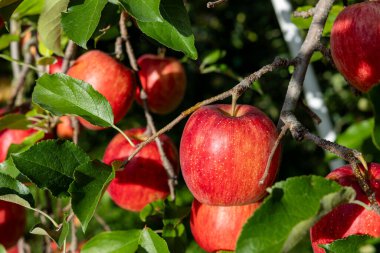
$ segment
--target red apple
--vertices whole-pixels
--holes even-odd
[[[266,196],[266,188],[272,185],[275,179],[279,165],[281,147],[276,149],[268,174],[262,185],[258,183],[263,176],[270,153],[278,136],[276,128],[271,120],[261,110],[249,105],[237,105],[236,116],[231,116],[231,105],[218,104],[201,107],[190,117],[184,129],[180,145],[180,162],[183,176],[188,187],[198,201],[211,205],[241,205],[255,202]]]
[[[320,244],[329,244],[335,240],[350,236],[351,235],[369,235],[375,237],[380,237],[380,215],[374,211],[365,209],[365,208],[356,204],[344,204],[339,206],[325,216],[315,225],[311,228],[310,233],[314,253],[323,253],[326,251],[318,246]],[[328,175],[327,178],[335,181],[344,186],[352,186],[355,190],[357,195],[356,199],[368,204],[369,202],[367,197],[360,187],[355,176],[353,174],[351,166],[344,166],[335,170]],[[375,192],[377,201],[380,205],[380,164],[370,163],[369,166],[369,181],[370,185]]]
[[[59,73],[63,72],[62,71],[63,58],[61,57],[56,57],[56,62],[50,65],[49,66],[49,74]]]
[[[203,204],[194,199],[191,210],[190,219],[190,227],[195,240],[201,248],[209,252],[215,252],[221,250],[230,251],[234,251],[236,246],[237,241],[243,226],[245,224],[249,217],[251,217],[255,210],[259,207],[260,203],[255,203],[247,205],[237,206],[214,206]]]
[[[138,73],[142,86],[146,92],[148,97],[147,102],[149,109],[153,112],[159,114],[168,114],[177,108],[183,99],[186,87],[186,75],[181,63],[176,58],[165,58],[161,56],[147,54],[142,56],[138,60],[138,64],[140,68]],[[136,97],[138,102],[141,104],[140,94],[140,90],[138,87]]]
[[[6,158],[8,151],[9,148],[11,144],[19,144],[23,142],[26,138],[36,132],[36,130],[32,129],[24,130],[6,129],[1,131],[0,132],[0,162],[3,162]]]
[[[72,126],[70,116],[61,116],[59,119],[60,122],[57,124],[56,128],[56,132],[58,137],[64,139],[72,139],[74,134],[74,129]]]
[[[92,50],[80,56],[70,68],[67,73],[70,76],[84,81],[90,84],[110,102],[114,116],[114,122],[115,124],[121,120],[126,114],[132,104],[135,93],[135,79],[132,71],[108,55],[98,50]],[[83,119],[79,119],[82,124],[89,129],[98,130],[103,128],[93,125]]]
[[[25,208],[19,205],[12,203],[0,200],[0,243],[6,247],[4,248],[9,248],[16,244],[18,240],[24,233],[26,222],[26,215]]]
[[[380,25],[380,1],[368,1],[351,5],[345,8],[337,17],[332,28],[330,40],[332,57],[335,64],[340,73],[344,76],[349,83],[362,92],[366,92],[380,82]]]
[[[110,184],[108,188],[108,192],[115,203],[126,210],[139,211],[149,203],[157,200],[166,198],[169,194],[168,179],[166,172],[164,168],[155,141],[146,146],[126,165],[122,171],[117,171],[115,179]],[[106,149],[103,160],[106,164],[110,164],[115,160],[125,160],[134,150],[122,135],[118,134],[110,142]],[[167,135],[161,135],[160,139],[163,145],[163,148],[167,157],[175,170],[178,172],[178,154],[176,148]],[[136,145],[147,138],[144,127],[124,131],[132,140]]]

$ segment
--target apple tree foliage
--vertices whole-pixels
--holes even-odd
[[[245,1],[224,3],[214,9],[206,9],[205,1],[160,0],[0,0],[0,16],[6,21],[7,29],[0,30],[0,76],[11,78],[10,62],[23,63],[10,56],[10,42],[21,41],[24,34],[8,32],[10,19],[38,33],[37,45],[41,58],[30,67],[33,71],[40,66],[51,64],[56,56],[63,56],[68,41],[72,40],[81,52],[95,48],[110,52],[114,51],[115,38],[119,36],[118,23],[120,12],[125,10],[133,19],[128,24],[131,42],[137,55],[155,51],[159,46],[168,48],[167,53],[182,59],[187,69],[189,86],[186,97],[179,109],[167,116],[154,117],[158,127],[162,127],[183,110],[196,103],[229,88],[243,76],[253,72],[279,55],[284,56],[288,54],[269,1]],[[193,240],[189,228],[189,214],[192,197],[181,178],[177,189],[175,202],[169,199],[148,204],[140,213],[127,212],[115,206],[104,192],[120,166],[117,162],[111,167],[100,162],[106,145],[116,132],[111,127],[98,134],[87,130],[80,133],[78,146],[67,140],[54,139],[41,141],[44,132],[37,132],[20,144],[11,146],[6,161],[0,164],[0,199],[16,203],[30,209],[26,240],[36,252],[42,249],[43,236],[48,236],[60,246],[72,240],[69,215],[74,213],[83,229],[76,231],[76,238],[85,242],[81,252],[203,252]],[[356,195],[351,188],[343,187],[322,177],[328,173],[328,163],[337,158],[333,155],[324,153],[312,143],[296,143],[289,138],[284,140],[284,152],[277,183],[271,187],[262,205],[245,225],[237,244],[236,252],[311,252],[308,234],[310,227],[324,215],[338,205],[352,201]],[[135,106],[117,128],[113,123],[113,115],[109,102],[88,84],[63,74],[45,75],[39,76],[34,72],[26,77],[26,98],[33,103],[33,109],[25,114],[8,114],[0,119],[0,129],[27,129],[30,123],[29,117],[57,115],[78,115],[97,126],[114,127],[117,131],[146,124],[142,110]],[[319,53],[314,53],[312,60],[318,72],[324,95],[338,134],[337,143],[363,152],[367,161],[375,161],[380,154],[380,104],[376,97],[380,88],[375,88],[366,96],[354,96],[342,78]],[[252,84],[253,92],[249,91],[240,98],[240,103],[254,104],[264,110],[273,120],[277,120],[292,68],[280,70]],[[324,246],[327,252],[356,252],[363,245],[375,245],[379,242],[365,236],[352,236]],[[337,2],[331,10],[322,38],[327,41],[335,17],[342,9],[342,3]],[[311,18],[291,18],[303,33],[310,27]],[[311,8],[317,1],[293,0],[293,4],[303,11]],[[170,133],[178,145],[183,127],[181,122]],[[300,112],[302,121],[313,130],[312,122],[305,113]],[[99,215],[113,231],[103,231]]]

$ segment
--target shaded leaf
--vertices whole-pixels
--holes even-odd
[[[14,41],[18,41],[19,40],[19,36],[18,35],[10,34],[3,34],[2,36],[1,34],[0,41],[0,50],[2,50],[6,48],[10,45],[10,43]]]
[[[156,40],[160,43],[174,50],[183,52],[189,57],[193,59],[197,59],[198,55],[194,43],[194,37],[187,12],[181,0],[161,0],[160,8],[160,12],[164,19],[164,22],[144,22],[137,20],[138,25],[142,32],[148,36]]]
[[[169,253],[169,250],[167,244],[164,239],[159,236],[153,231],[149,228],[146,227],[142,230],[139,241],[139,245],[143,248],[149,253]]]
[[[84,233],[89,222],[90,221],[103,194],[111,180],[115,177],[115,171],[110,167],[104,164],[99,161],[95,160],[81,165],[75,170],[74,177],[74,181],[71,185],[69,191],[72,195],[71,204],[74,212],[82,224],[83,231]]]
[[[7,175],[0,173],[0,199],[6,201],[18,204],[27,208],[34,207],[35,204],[34,199],[28,188],[23,184],[15,179]]]
[[[5,21],[9,21],[9,20],[17,7],[21,4],[22,0],[0,0],[0,4],[2,2],[12,2],[12,3],[4,7],[0,7],[0,15],[3,19]]]
[[[20,5],[17,7],[12,16],[13,17],[17,19],[20,19],[26,16],[30,16],[40,14],[42,11],[44,3],[45,0],[29,0],[25,1],[22,1]]]
[[[91,37],[95,30],[99,22],[101,15],[103,9],[107,3],[107,0],[85,0],[83,4],[73,6],[69,8],[67,12],[62,13],[62,26],[64,31],[67,36],[77,44],[83,48],[87,49],[87,42]]]
[[[19,0],[0,0],[0,8],[2,8],[10,5],[18,1]]]
[[[159,7],[160,5],[160,0],[119,0],[120,3],[125,10],[137,20],[144,22],[163,22],[163,19],[160,13]]]
[[[129,230],[127,231],[119,231],[105,232],[98,234],[92,238],[85,244],[81,250],[81,253],[92,253],[96,252],[109,253],[134,253],[138,248],[139,242],[139,238],[142,230]]]
[[[62,247],[63,244],[65,239],[66,239],[68,234],[70,230],[69,227],[69,223],[67,223],[64,218],[64,221],[60,227],[58,229],[50,223],[46,224],[42,224],[42,223],[37,224],[31,229],[30,233],[49,237],[59,246],[57,247]]]
[[[372,129],[373,125],[373,119],[368,119],[370,120],[364,120],[354,124],[350,125],[344,132],[339,135],[336,142],[341,145],[354,149],[361,149],[361,147],[364,141],[371,136]]]
[[[61,47],[61,35],[62,31],[61,24],[61,13],[66,10],[69,2],[69,0],[45,0],[44,8],[39,18],[38,23],[38,32],[41,40],[47,48],[51,50],[58,55],[64,55]]]
[[[72,114],[77,115],[85,119],[95,125],[106,127],[113,125],[113,114],[112,109],[107,99],[90,85],[84,82],[61,73],[50,75],[46,74],[39,78],[33,92],[32,97],[33,102],[52,113],[58,116],[65,114]]]
[[[0,118],[0,131],[4,130],[5,129],[15,129],[24,130],[28,129],[27,125],[28,127],[29,122],[24,114],[21,114],[16,113],[12,114],[8,114]]]
[[[361,251],[362,247],[368,246],[367,247],[373,243],[376,243],[373,238],[367,235],[351,235],[353,236],[345,237],[347,238],[337,240],[329,244],[321,245],[321,247],[325,249],[327,253],[348,253],[367,252],[378,252],[372,246],[373,250],[374,251]],[[379,240],[376,242],[379,243]]]
[[[74,179],[74,170],[82,164],[86,163],[90,160],[86,153],[73,143],[68,141],[58,140],[48,140],[36,144],[26,151],[22,153],[12,155],[13,161],[17,169],[40,188],[46,188],[50,190],[54,196],[69,196],[68,190],[70,185]]]
[[[372,140],[376,148],[380,150],[380,102],[378,98],[377,97],[380,91],[380,85],[373,87],[368,94],[371,101],[373,110],[374,118],[374,122],[371,134],[372,134]]]
[[[340,204],[352,201],[355,197],[355,191],[349,187],[343,187],[335,182],[316,176],[303,176],[289,179],[275,184],[270,190],[270,194],[259,208],[244,226],[238,241],[236,252],[276,253],[279,252],[289,252],[309,231],[310,227],[316,223],[319,219]]]

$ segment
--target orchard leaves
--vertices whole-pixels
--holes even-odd
[[[105,97],[94,89],[91,85],[79,80],[63,74],[58,73],[53,75],[44,75],[38,79],[32,95],[33,102],[54,114],[59,116],[65,114],[73,114],[82,117],[91,123],[99,126],[106,127],[112,126],[114,119],[111,106]]]
[[[108,166],[98,161],[91,161],[90,157],[83,151],[79,147],[68,141],[58,140],[48,140],[35,145],[25,152],[12,155],[13,162],[18,170],[40,188],[45,188],[52,192],[55,197],[71,197],[71,204],[74,212],[81,222],[83,230],[85,230],[94,213],[98,203],[109,182],[114,178],[115,174],[114,170]],[[34,155],[39,153],[39,156]]]
[[[324,215],[340,204],[352,201],[355,197],[355,192],[352,188],[342,187],[335,182],[316,176],[303,176],[286,180],[275,184],[270,191],[270,195],[266,198],[261,206],[248,221],[244,226],[237,244],[236,252],[250,252],[265,253],[288,252],[299,243],[302,238],[307,235],[311,226],[313,225]]]
[[[99,234],[94,237],[82,248],[81,252],[86,253],[94,252],[115,253],[132,253],[137,251],[139,247],[142,247],[146,252],[151,253],[169,253],[168,247],[164,239],[159,236],[153,231],[149,228],[145,228],[141,230],[116,231],[108,232],[104,232]]]

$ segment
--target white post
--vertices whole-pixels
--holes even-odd
[[[321,91],[312,66],[309,67],[305,77],[304,90],[307,106],[315,112],[322,120],[320,124],[316,126],[319,136],[330,141],[336,141],[336,134],[333,128],[332,122],[331,122],[328,109],[325,104],[323,99],[323,95]],[[297,27],[292,23],[290,19],[292,11],[292,6],[288,0],[271,0],[284,38],[289,48],[292,57],[296,57],[303,41]],[[345,163],[342,160],[338,159],[330,162],[330,170],[341,166]]]

